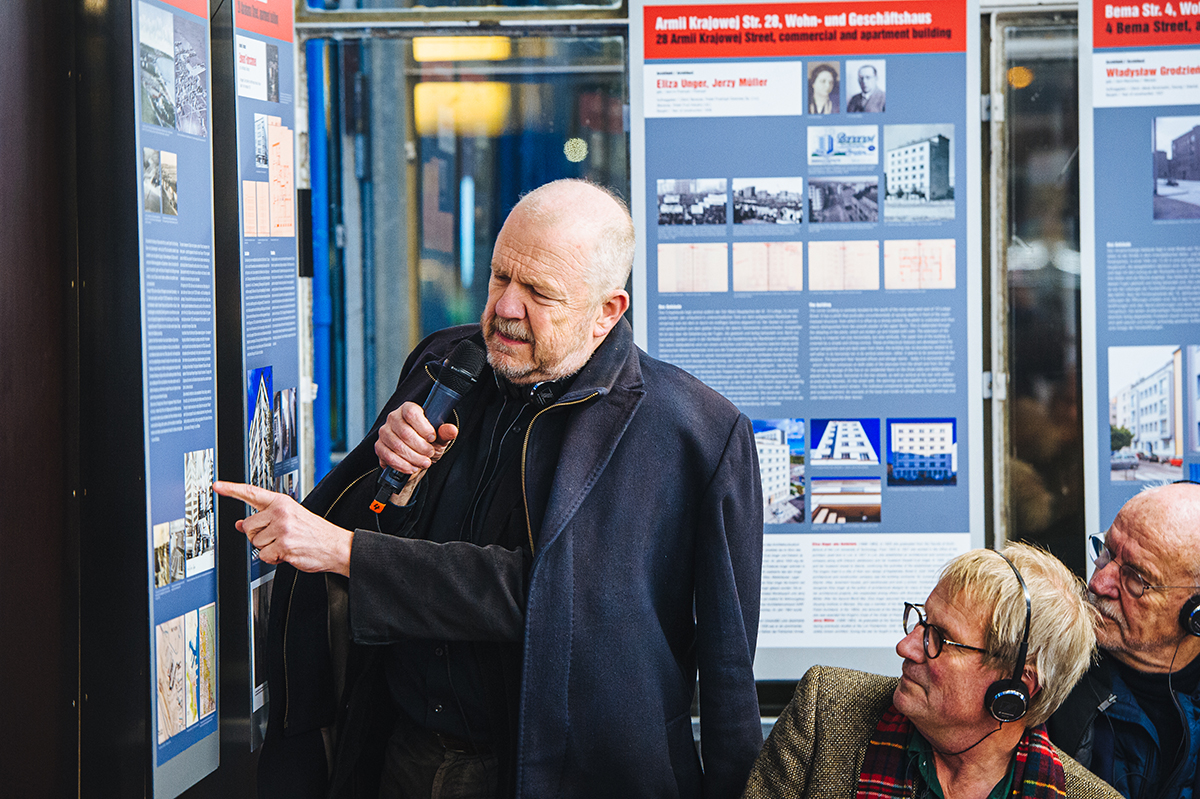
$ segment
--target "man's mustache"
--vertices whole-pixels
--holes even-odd
[[[497,332],[510,339],[523,342],[528,342],[532,340],[531,334],[524,326],[517,322],[510,320],[494,317],[490,326],[492,332]]]

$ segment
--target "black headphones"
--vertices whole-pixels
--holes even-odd
[[[1196,594],[1189,598],[1182,606],[1179,615],[1179,621],[1185,632],[1194,636],[1200,636],[1200,594]]]
[[[1029,694],[1022,680],[1027,655],[1031,620],[1031,598],[1023,577],[1011,559],[997,551],[996,553],[1006,561],[1017,578],[1024,595],[1026,610],[1024,629],[1013,674],[1010,679],[999,680],[991,684],[986,691],[984,699],[984,707],[997,720],[1002,723],[1016,721],[1024,717],[1029,708]],[[1196,604],[1200,607],[1200,595],[1198,595]],[[1200,625],[1200,616],[1196,621]]]

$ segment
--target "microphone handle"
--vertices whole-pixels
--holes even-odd
[[[462,395],[440,382],[435,383],[422,407],[426,417],[436,431],[449,417],[455,405],[462,399]],[[383,469],[378,480],[379,491],[369,507],[376,514],[381,512],[392,495],[401,491],[409,477],[389,466]]]

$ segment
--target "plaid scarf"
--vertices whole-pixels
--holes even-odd
[[[910,775],[908,745],[913,729],[911,721],[892,706],[882,716],[868,744],[854,799],[902,799],[913,795],[913,779]],[[1017,799],[1061,799],[1066,796],[1064,769],[1047,736],[1044,724],[1026,731],[1016,749],[1011,796]]]

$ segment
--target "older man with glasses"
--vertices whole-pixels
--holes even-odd
[[[1043,724],[1089,666],[1095,649],[1094,614],[1086,602],[1082,583],[1053,556],[1024,544],[1011,544],[1000,553],[984,549],[969,551],[949,562],[924,605],[904,603],[903,637],[895,649],[903,660],[901,679],[820,665],[809,670],[774,727],[752,771],[744,799],[893,799],[915,797],[958,799],[1119,799],[1118,794],[1050,743]]]
[[[1125,504],[1105,535],[1092,536],[1089,543],[1096,568],[1089,583],[1089,599],[1100,615],[1096,632],[1102,655],[1048,723],[1052,739],[1129,799],[1200,799],[1200,774],[1196,765],[1200,746],[1200,507],[1200,485],[1185,482],[1145,489]]]

